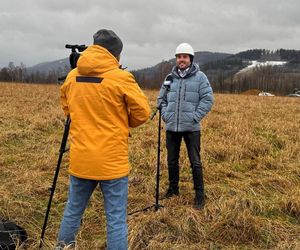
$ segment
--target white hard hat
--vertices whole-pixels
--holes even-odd
[[[181,43],[181,44],[177,46],[175,53],[175,56],[179,54],[188,54],[194,56],[194,51],[191,45],[187,43]]]

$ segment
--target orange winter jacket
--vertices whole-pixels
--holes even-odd
[[[70,148],[70,163],[69,170],[70,174],[80,178],[98,180],[109,180],[123,177],[128,175],[129,171],[128,150],[128,145],[129,127],[136,127],[142,124],[149,118],[150,110],[147,98],[141,90],[135,80],[132,74],[126,71],[119,69],[119,64],[116,58],[106,49],[98,45],[94,45],[89,47],[83,52],[78,61],[77,67],[70,72],[61,88],[61,101],[62,107],[66,115],[70,115],[71,121],[71,125],[69,134]]]

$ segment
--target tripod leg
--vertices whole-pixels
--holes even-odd
[[[59,156],[55,173],[53,180],[52,186],[50,189],[51,193],[50,194],[49,200],[46,212],[43,226],[40,239],[40,243],[39,248],[41,248],[43,244],[44,236],[46,229],[52,201],[54,194],[56,186],[56,184],[59,172],[62,159],[63,155],[65,151],[68,135],[69,134],[70,122],[71,122],[70,117],[68,117],[65,123],[65,126],[62,140],[61,145],[59,152],[60,152]]]

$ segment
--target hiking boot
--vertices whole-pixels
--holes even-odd
[[[202,210],[204,208],[205,202],[204,194],[201,192],[196,192],[196,194],[194,204],[194,208],[198,210]]]
[[[164,194],[164,198],[168,198],[166,199],[170,198],[175,195],[178,196],[179,194],[179,193],[178,189],[168,188],[168,189],[165,195]]]

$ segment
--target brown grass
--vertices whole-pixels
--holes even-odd
[[[248,90],[243,92],[240,94],[247,95],[256,95],[257,96],[261,91],[257,89],[250,89]]]
[[[241,95],[223,95],[215,94],[216,100],[212,111],[202,123],[202,154],[207,202],[203,211],[197,211],[192,208],[193,198],[192,181],[186,149],[182,145],[181,161],[180,197],[161,201],[165,207],[156,212],[150,211],[128,216],[130,249],[300,249],[300,135],[299,131],[300,115],[300,99],[281,97],[265,98]],[[62,135],[64,118],[59,105],[59,85],[35,85],[7,84],[1,83],[0,88],[0,182],[0,216],[13,220],[26,229],[30,238],[27,244],[28,250],[37,248],[49,195],[48,189],[51,185]],[[130,178],[129,212],[154,204],[156,164],[157,116],[154,121],[149,121],[144,125],[132,131],[130,142],[130,160],[132,167]],[[85,214],[82,227],[78,237],[78,249],[103,249],[105,242],[105,220],[101,194],[96,191]],[[46,235],[45,249],[53,249],[67,195],[68,181],[67,167],[68,155],[63,162],[52,207]],[[165,136],[162,132],[161,193],[167,188]],[[145,91],[154,108],[157,91]]]

